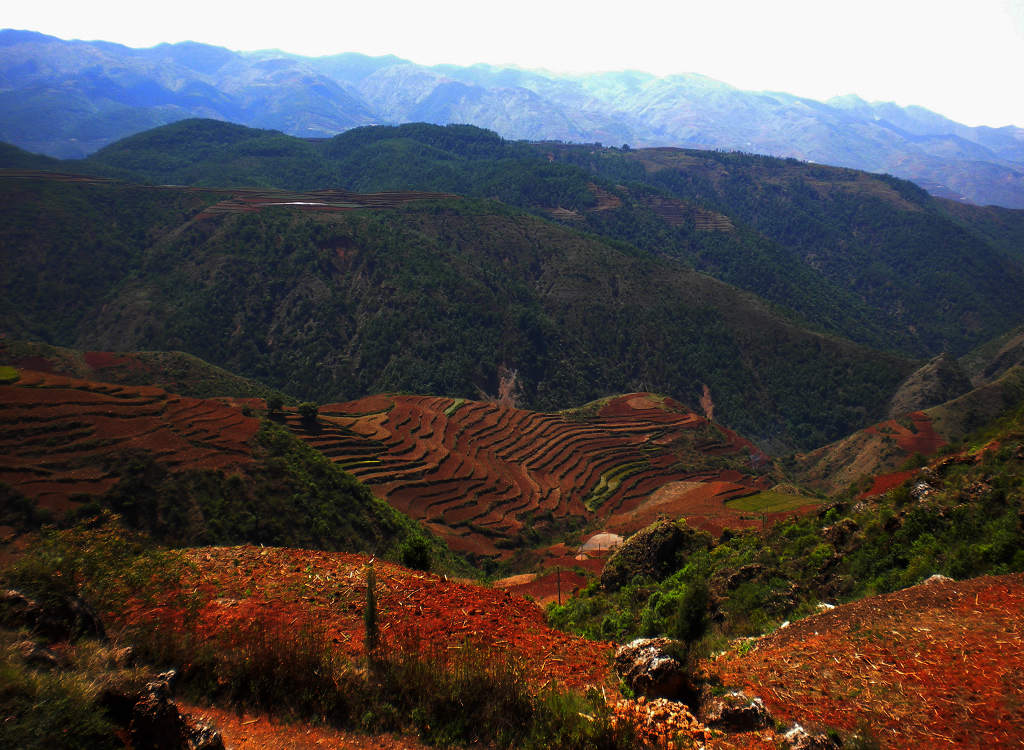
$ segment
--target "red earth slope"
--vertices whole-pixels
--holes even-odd
[[[662,514],[687,517],[691,524],[714,531],[754,523],[728,508],[723,501],[768,487],[769,481],[756,473],[767,459],[747,441],[697,415],[671,399],[642,392],[613,398],[574,412],[542,413],[459,399],[415,396],[377,396],[321,407],[318,423],[312,427],[293,414],[288,420],[295,433],[370,486],[376,494],[445,538],[455,550],[487,555],[503,554],[524,544],[524,536],[570,518],[581,520],[605,519],[609,531],[625,534],[643,527]]]
[[[154,605],[151,599],[109,614],[115,622],[154,621],[172,628],[187,627],[200,637],[229,634],[256,620],[269,624],[285,624],[294,632],[309,626],[331,640],[345,656],[364,656],[364,614],[367,556],[306,550],[244,546],[192,549],[186,552],[192,573],[179,583],[182,592],[198,591],[202,605],[186,627],[181,607]],[[413,648],[444,650],[467,641],[481,648],[507,652],[527,659],[533,680],[540,684],[553,681],[570,688],[609,685],[609,670],[613,644],[591,641],[548,628],[540,610],[528,601],[500,590],[415,571],[379,560],[375,561],[381,641],[390,652]]]
[[[358,664],[365,654],[363,611],[366,595],[366,567],[370,559],[365,556],[304,550],[243,546],[186,549],[187,572],[175,587],[154,592],[105,615],[116,625],[130,626],[143,624],[168,634],[184,634],[200,643],[231,643],[257,625],[264,631],[296,636],[305,633],[321,638]],[[382,649],[393,657],[417,652],[440,660],[468,644],[492,656],[509,655],[524,665],[527,684],[534,690],[551,685],[580,692],[592,686],[603,691],[616,714],[645,717],[650,724],[640,731],[651,741],[645,747],[666,748],[663,738],[668,727],[658,725],[671,712],[674,730],[689,739],[681,746],[699,747],[711,734],[680,706],[670,712],[651,710],[641,701],[618,699],[618,682],[610,667],[615,644],[588,640],[548,628],[540,611],[525,599],[494,589],[410,570],[386,562],[374,561]],[[283,727],[271,717],[259,716],[243,721],[234,720],[222,708],[190,708],[224,728],[225,738],[232,746],[281,748],[344,747],[420,747],[419,743],[399,737],[363,739],[349,733],[299,723]]]
[[[249,443],[259,428],[258,420],[218,401],[177,396],[155,387],[117,385],[76,379],[58,375],[22,370],[16,383],[0,386],[0,481],[42,506],[58,513],[73,507],[76,499],[103,494],[118,482],[118,456],[143,451],[173,472],[198,469],[225,470],[253,462]]]
[[[1024,747],[1024,574],[1014,574],[956,582],[948,580],[928,582],[893,593],[864,599],[805,619],[761,639],[746,657],[732,651],[710,666],[730,685],[737,685],[762,698],[777,718],[851,731],[865,725],[884,747],[953,748]]]

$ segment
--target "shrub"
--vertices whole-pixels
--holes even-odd
[[[6,648],[0,658],[0,713],[6,719],[0,722],[0,746],[25,750],[48,750],[55,747],[74,749],[112,748],[123,747],[114,733],[114,728],[97,707],[98,686],[85,676],[61,671],[43,672],[30,669],[16,659],[11,648]]]
[[[49,527],[42,530],[36,540],[19,559],[3,571],[2,580],[10,587],[19,589],[44,602],[56,602],[78,595],[98,610],[107,610],[117,606],[130,595],[140,596],[179,579],[186,566],[182,557],[176,553],[154,549],[145,537],[126,530],[122,527],[118,516],[105,512],[96,518],[62,531]]]
[[[304,402],[298,405],[298,412],[303,421],[309,422],[313,422],[317,419],[318,413],[318,404],[311,402]]]
[[[432,554],[429,543],[422,536],[415,536],[406,540],[402,545],[400,551],[400,556],[402,564],[409,568],[425,571],[429,571],[432,565]]]
[[[326,632],[315,627],[295,629],[285,618],[253,621],[248,627],[223,631],[199,640],[185,629],[162,622],[148,623],[148,633],[138,629],[133,635],[142,653],[165,664],[179,666],[181,686],[195,697],[228,700],[236,705],[318,719],[367,731],[414,730],[427,742],[443,746],[477,744],[501,747],[546,748],[628,748],[634,746],[630,725],[613,726],[601,695],[578,696],[551,685],[538,691],[531,687],[526,664],[521,658],[466,643],[452,649],[411,642],[379,654],[369,671],[339,657]]]

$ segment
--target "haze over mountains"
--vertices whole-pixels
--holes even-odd
[[[783,94],[743,92],[700,75],[658,77],[632,72],[570,77],[491,67],[426,66],[353,54],[311,59],[274,51],[242,53],[190,42],[141,50],[0,30],[0,692],[0,747],[151,747],[322,746],[582,748],[1011,747],[1024,739],[1024,129],[967,128],[928,111],[843,97],[824,104]],[[348,29],[365,34],[356,6],[313,6],[269,16],[247,7],[235,22],[339,31],[325,20],[340,12]],[[488,27],[518,45],[538,40],[509,26],[524,18],[578,56],[581,24],[553,22],[555,6],[527,13],[527,2]],[[738,43],[733,19],[701,27],[744,66],[786,49],[776,34],[744,17],[769,49]],[[871,44],[848,23],[844,39],[887,54],[816,54],[894,73],[896,44]],[[442,33],[390,3],[386,44],[401,26],[447,52]],[[679,51],[621,28],[636,4],[611,17],[615,44]],[[162,9],[209,32],[221,6]],[[422,11],[457,33],[459,19],[433,3]],[[195,703],[171,702],[171,676]],[[108,23],[100,2],[81,10]],[[816,56],[792,43],[799,64]]]
[[[406,122],[469,123],[494,130],[506,138],[657,146],[668,145],[756,152],[897,175],[914,181],[937,195],[1011,207],[1024,207],[1024,128],[966,127],[923,108],[868,102],[851,95],[823,103],[778,92],[747,92],[697,74],[659,77],[636,71],[570,76],[488,66],[421,66],[393,56],[373,57],[350,53],[310,59],[274,50],[242,53],[190,42],[138,50],[107,42],[65,41],[33,32],[5,30],[0,35],[0,139],[31,151],[67,158],[84,156],[126,135],[193,116],[221,119],[306,137],[327,137],[360,125]]]

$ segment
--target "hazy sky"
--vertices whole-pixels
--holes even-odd
[[[241,50],[276,48],[300,54],[319,55],[353,51],[376,55],[391,53],[422,64],[483,62],[570,72],[634,69],[659,74],[699,72],[743,89],[784,91],[817,99],[854,92],[866,99],[922,105],[968,125],[1024,125],[1024,0],[861,0],[852,3],[829,0],[681,0],[617,2],[561,0],[506,0],[500,4],[479,0],[359,0],[260,3],[181,0],[156,4],[130,0],[57,1],[9,3],[0,16],[0,26],[39,31],[67,39],[102,39],[139,47],[189,39]]]

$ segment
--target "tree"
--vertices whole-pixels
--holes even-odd
[[[429,544],[426,539],[420,536],[415,536],[403,543],[400,554],[403,565],[416,570],[429,571],[432,564],[432,554]]]

